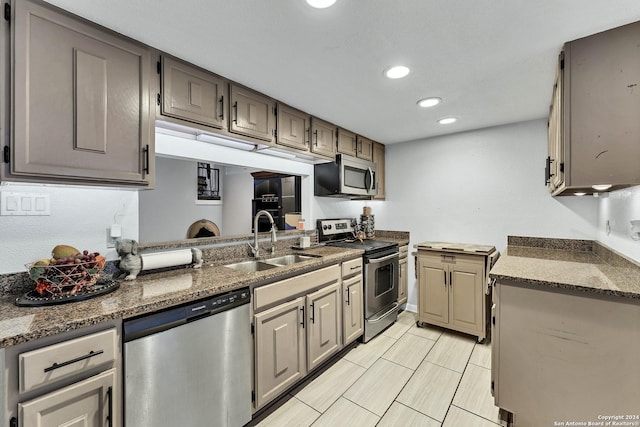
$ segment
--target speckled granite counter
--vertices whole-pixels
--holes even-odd
[[[391,242],[396,243],[400,246],[408,245],[410,240],[410,232],[396,231],[376,230],[374,240],[378,240]]]
[[[498,281],[505,280],[521,282],[528,284],[615,296],[640,300],[640,265],[597,242],[586,240],[532,238],[513,236],[508,236],[508,248],[490,272],[490,277]]]
[[[254,286],[270,282],[359,257],[363,252],[359,250],[351,250],[342,248],[320,246],[295,252],[317,255],[320,257],[288,266],[275,268],[255,273],[245,273],[222,266],[239,260],[238,259],[210,260],[200,269],[187,268],[142,275],[132,282],[122,281],[120,287],[112,293],[86,301],[69,303],[63,305],[35,308],[16,307],[14,301],[17,295],[5,295],[0,298],[0,348],[7,347],[24,342],[115,319],[132,317],[243,287]]]

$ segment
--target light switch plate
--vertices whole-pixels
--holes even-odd
[[[0,201],[0,215],[5,216],[51,216],[51,211],[50,194],[16,192],[2,191]]]

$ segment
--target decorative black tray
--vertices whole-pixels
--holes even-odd
[[[96,283],[88,288],[85,288],[72,295],[48,296],[41,296],[37,291],[33,290],[26,293],[23,296],[16,298],[15,305],[20,306],[36,307],[61,304],[86,300],[109,293],[115,290],[119,287],[119,283],[115,279],[100,277]]]

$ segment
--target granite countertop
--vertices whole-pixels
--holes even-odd
[[[640,265],[597,242],[581,240],[528,238],[509,236],[507,248],[490,272],[490,277],[498,281],[506,280],[550,288],[558,288],[635,299],[640,299]]]
[[[338,263],[361,256],[364,251],[324,246],[317,246],[294,253],[306,253],[320,256],[310,260],[291,265],[253,273],[246,273],[223,266],[243,259],[231,259],[208,261],[199,269],[185,268],[156,273],[143,274],[133,281],[121,281],[119,289],[106,295],[89,300],[45,307],[18,307],[13,303],[18,295],[3,295],[0,299],[0,348],[8,347],[16,344],[115,319],[132,317],[244,287],[260,285],[298,274]],[[286,253],[275,253],[278,256]]]
[[[496,246],[464,243],[442,242],[436,242],[429,241],[415,244],[414,248],[421,250],[429,250],[442,252],[461,253],[479,254],[486,255],[490,254],[496,251]]]

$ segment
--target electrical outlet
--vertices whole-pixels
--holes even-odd
[[[120,225],[118,224],[112,224],[111,226],[106,229],[107,233],[107,242],[106,247],[109,248],[115,248],[116,242],[122,235],[122,230]]]

